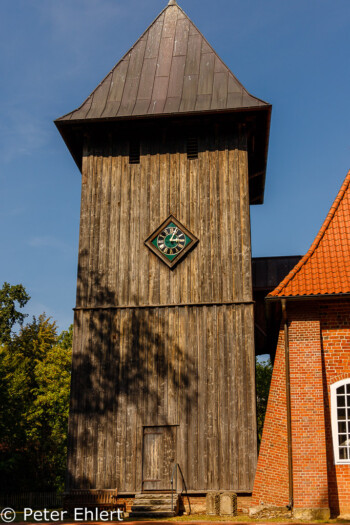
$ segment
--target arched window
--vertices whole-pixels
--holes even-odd
[[[332,432],[334,453],[335,463],[338,464],[350,463],[350,378],[336,382],[331,387],[331,406],[332,428]]]

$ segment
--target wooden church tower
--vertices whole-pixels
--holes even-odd
[[[189,493],[197,494],[216,489],[251,492],[257,461],[254,333],[249,204],[262,204],[271,106],[247,92],[174,0],[169,4],[80,107],[55,122],[82,174],[82,188],[77,297],[75,312],[67,488],[117,488],[120,494],[169,489],[173,465],[179,463]]]

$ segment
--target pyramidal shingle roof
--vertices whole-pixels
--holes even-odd
[[[170,0],[167,6],[138,40],[103,80],[79,108],[56,120],[56,122],[68,121],[99,120],[167,114],[180,114],[209,111],[250,109],[265,106],[270,109],[269,104],[249,94],[215,52],[200,32],[174,0]]]
[[[307,253],[268,297],[295,297],[340,294],[350,294],[350,288],[350,171],[349,171],[339,192],[319,232]]]

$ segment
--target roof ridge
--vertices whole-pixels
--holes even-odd
[[[349,170],[335,199],[318,233],[306,254],[302,258],[292,270],[287,275],[282,281],[272,292],[267,295],[267,297],[275,297],[279,295],[281,291],[285,288],[308,261],[315,252],[323,238],[341,203],[350,183],[350,170]]]

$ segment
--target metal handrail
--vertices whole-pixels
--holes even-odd
[[[177,492],[177,469],[180,472],[182,480],[182,488],[180,494],[181,495],[184,488],[188,500],[189,508],[189,514],[191,514],[191,506],[189,497],[187,491],[187,489],[185,481],[180,465],[176,462],[173,467],[171,478],[171,503],[172,513],[174,509],[173,502],[173,498],[174,490],[173,486],[174,482],[174,474],[175,476],[175,489]]]

